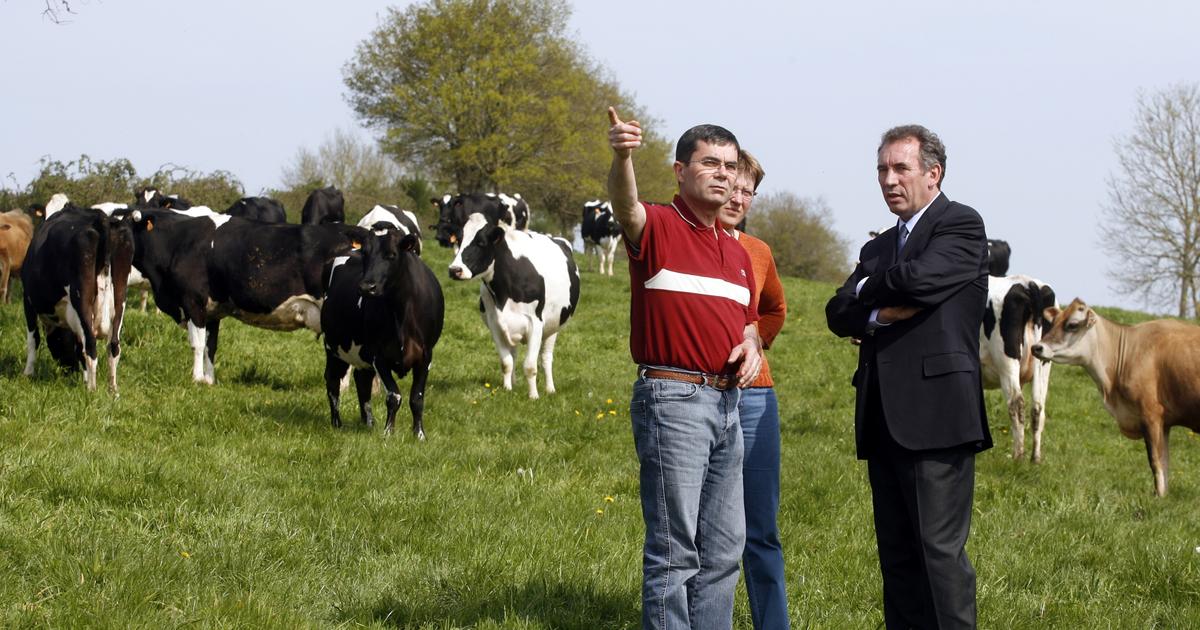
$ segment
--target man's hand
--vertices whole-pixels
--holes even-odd
[[[743,342],[733,348],[727,361],[728,365],[742,362],[736,374],[738,378],[738,388],[748,387],[757,378],[762,366],[762,355],[761,342],[758,336],[756,328],[752,324],[747,326]]]
[[[889,324],[909,319],[921,311],[922,307],[903,305],[901,306],[890,306],[880,308],[875,320],[882,324]]]
[[[635,120],[624,122],[620,120],[614,108],[610,106],[607,111],[610,124],[609,136],[610,146],[618,157],[626,158],[632,155],[633,150],[641,146],[642,138],[642,130],[640,124]]]

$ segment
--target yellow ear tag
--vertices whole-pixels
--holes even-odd
[[[361,244],[359,241],[355,240],[351,242],[351,246],[352,250],[360,250],[361,248]]]
[[[453,244],[457,242],[457,238],[456,235],[451,234],[453,235],[450,235],[449,241],[452,245]]]
[[[147,219],[146,225],[146,229],[148,231],[146,232],[154,230],[153,220],[151,219]]]

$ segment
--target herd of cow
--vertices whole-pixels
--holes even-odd
[[[363,421],[373,425],[370,403],[371,383],[377,375],[387,392],[387,430],[390,434],[401,399],[394,375],[414,374],[408,398],[416,437],[423,438],[424,392],[432,355],[443,325],[444,299],[436,275],[421,258],[421,232],[414,213],[378,204],[355,225],[346,225],[343,194],[332,187],[312,191],[304,205],[301,224],[288,224],[281,204],[268,198],[247,197],[222,213],[150,190],[138,191],[132,204],[105,202],[87,208],[74,205],[65,195],[56,194],[42,207],[0,215],[0,266],[6,291],[10,270],[20,269],[27,334],[25,376],[33,376],[37,351],[43,341],[56,361],[82,372],[87,388],[96,389],[99,340],[108,341],[108,386],[116,393],[122,322],[129,288],[152,290],[156,307],[185,329],[193,352],[192,379],[212,385],[221,319],[230,316],[257,327],[283,331],[305,328],[324,334],[325,372],[332,424],[340,427],[339,398],[344,377],[352,367]],[[500,356],[505,388],[512,388],[513,354],[520,343],[528,345],[524,367],[530,397],[537,398],[537,360],[540,355],[548,393],[554,391],[552,367],[556,335],[576,309],[580,292],[579,274],[567,241],[528,231],[528,205],[517,195],[465,194],[433,200],[438,209],[437,240],[457,250],[448,275],[456,280],[481,279],[479,306]]]
[[[0,214],[0,294],[7,303],[10,272],[20,268],[27,333],[26,376],[33,375],[41,323],[50,354],[64,366],[81,368],[88,389],[96,388],[97,339],[108,339],[108,386],[116,393],[122,317],[128,288],[153,291],[156,306],[184,328],[193,351],[192,380],[212,385],[221,318],[233,317],[254,326],[276,330],[308,329],[324,334],[325,378],[332,424],[340,427],[339,400],[346,374],[352,368],[362,421],[373,424],[369,395],[376,375],[387,391],[387,432],[391,433],[402,398],[393,374],[414,373],[409,395],[413,434],[423,439],[424,392],[433,351],[443,330],[444,298],[436,276],[422,260],[421,232],[415,214],[393,206],[377,205],[355,225],[345,225],[342,193],[331,187],[312,191],[303,207],[300,225],[288,224],[282,205],[269,198],[248,196],[221,213],[151,190],[139,191],[132,204],[104,203],[82,209],[58,193],[30,216],[21,210]],[[1023,275],[1006,276],[1010,249],[1004,241],[989,241],[989,293],[979,342],[985,386],[1002,390],[1010,417],[1013,459],[1024,458],[1026,416],[1032,426],[1031,461],[1040,462],[1051,362],[1080,365],[1091,375],[1124,436],[1144,439],[1157,495],[1167,493],[1168,431],[1178,424],[1200,432],[1200,327],[1162,320],[1127,327],[1105,320],[1078,299],[1062,310],[1048,284]],[[440,245],[457,250],[447,272],[453,280],[480,279],[479,309],[499,355],[505,389],[511,389],[517,347],[526,344],[523,368],[530,398],[538,398],[537,378],[539,357],[547,394],[555,391],[552,369],[556,336],[574,313],[580,296],[580,276],[568,241],[528,230],[529,206],[518,194],[459,194],[432,200],[438,211],[435,238]],[[621,232],[608,203],[597,200],[584,205],[580,232],[587,248],[599,251],[599,272],[611,275]],[[1021,387],[1030,382],[1033,402],[1028,410]]]

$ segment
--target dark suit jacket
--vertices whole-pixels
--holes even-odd
[[[905,449],[919,451],[969,445],[981,451],[992,446],[983,400],[979,359],[979,333],[987,295],[987,257],[985,226],[977,211],[939,194],[917,223],[897,261],[898,230],[894,226],[863,246],[856,269],[826,306],[827,324],[836,335],[861,337],[858,367],[852,380],[857,389],[856,440],[860,459],[870,454],[868,426],[886,427],[893,441]],[[871,309],[897,305],[915,305],[923,308],[915,317],[866,333]],[[870,383],[877,383],[880,406],[868,405]],[[862,278],[868,278],[856,298],[854,289]],[[869,417],[873,410],[882,408],[883,418]]]

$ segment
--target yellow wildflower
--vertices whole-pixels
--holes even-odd
[[[605,496],[604,501],[608,503],[612,503],[615,501],[614,497],[610,495],[611,496]]]
[[[187,551],[180,551],[181,558],[182,557],[186,559],[191,557],[191,554]]]

